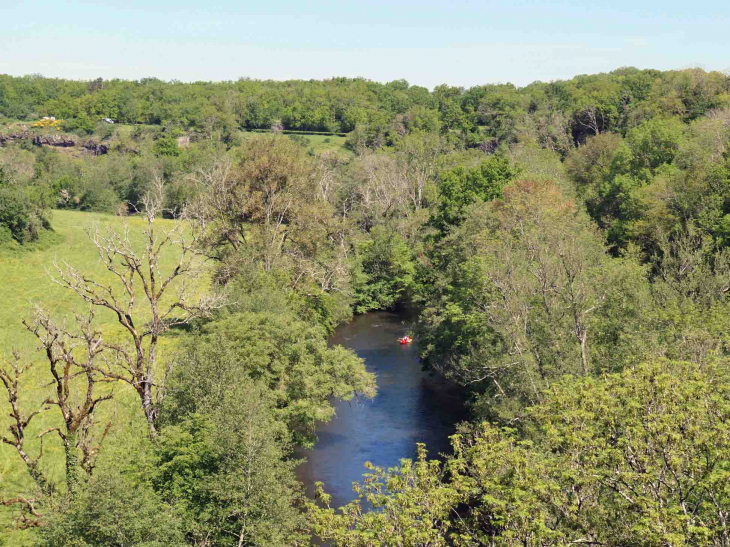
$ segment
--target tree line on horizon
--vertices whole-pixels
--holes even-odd
[[[380,84],[363,78],[334,78],[326,80],[265,81],[243,78],[236,81],[185,83],[148,78],[132,81],[118,79],[85,81],[48,78],[38,75],[16,77],[0,74],[0,117],[25,121],[47,116],[76,121],[68,127],[85,127],[88,119],[110,118],[120,123],[171,126],[204,132],[214,128],[224,131],[267,129],[278,123],[287,130],[347,133],[361,127],[370,146],[380,147],[412,130],[437,131],[463,141],[464,145],[493,147],[518,141],[522,133],[536,133],[544,144],[567,153],[569,141],[580,144],[587,136],[608,131],[622,133],[653,117],[677,117],[688,123],[713,109],[730,105],[728,75],[696,69],[670,71],[644,70],[628,67],[606,73],[577,76],[569,80],[539,81],[520,88],[511,84],[489,84],[466,88],[441,84],[432,90],[400,80]]]

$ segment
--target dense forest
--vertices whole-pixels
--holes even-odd
[[[730,546],[730,137],[730,76],[698,69],[664,72],[621,67],[618,71],[520,87],[508,84],[427,89],[400,80],[384,84],[364,80],[196,82],[68,80],[0,75],[0,262],[52,251],[47,282],[65,296],[23,302],[0,354],[2,459],[7,463],[0,486],[0,522],[9,546],[304,546],[325,542],[334,546]],[[311,500],[295,477],[295,448],[315,445],[318,426],[334,418],[334,401],[375,398],[378,380],[352,351],[326,343],[335,328],[356,314],[405,307],[420,311],[414,330],[423,366],[443,381],[456,384],[471,413],[442,459],[418,446],[418,457],[389,470],[371,466],[345,508],[331,507],[326,483]],[[82,257],[61,226],[72,210],[88,216]]]

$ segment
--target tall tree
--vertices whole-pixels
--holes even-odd
[[[60,493],[69,501],[81,485],[81,473],[92,474],[102,444],[109,431],[110,422],[99,432],[96,427],[95,415],[100,405],[114,396],[110,391],[99,393],[99,387],[106,379],[97,371],[104,342],[101,333],[93,328],[94,311],[85,316],[76,314],[77,331],[67,329],[65,324],[57,325],[43,308],[36,307],[33,319],[23,324],[38,340],[48,366],[48,386],[52,391],[29,413],[22,408],[27,402],[27,393],[34,389],[23,378],[35,364],[25,364],[17,351],[8,365],[0,368],[0,379],[7,393],[12,422],[9,428],[9,436],[0,435],[0,441],[14,447],[34,482],[39,495],[19,496],[12,500],[3,500],[4,505],[20,505],[19,522],[21,527],[38,526],[41,522],[40,508]],[[65,473],[63,485],[58,485],[41,464],[44,437],[55,432],[60,439],[63,447]],[[50,428],[38,434],[40,440],[37,456],[32,457],[26,444],[27,433],[33,418],[53,407],[58,408],[58,426]]]
[[[102,364],[94,364],[94,369],[106,379],[126,382],[137,392],[152,436],[156,434],[156,422],[160,401],[164,394],[159,376],[157,351],[161,335],[174,326],[188,323],[195,318],[207,316],[213,310],[222,306],[222,295],[196,296],[189,282],[198,278],[202,272],[202,262],[197,251],[198,235],[182,214],[169,230],[160,229],[155,220],[163,214],[164,196],[162,177],[157,177],[151,190],[143,200],[145,225],[143,232],[143,245],[139,249],[130,233],[130,226],[125,223],[121,232],[110,227],[104,234],[98,225],[87,230],[87,235],[97,251],[102,264],[116,279],[116,284],[107,284],[96,281],[92,276],[75,268],[67,262],[55,263],[56,275],[53,280],[62,287],[72,291],[93,307],[108,309],[114,313],[126,336],[125,342],[104,341],[101,348],[107,357]],[[168,252],[175,255],[174,264],[168,271],[162,272],[164,258]],[[141,309],[137,301],[139,296],[144,303]],[[177,295],[170,294],[176,288]]]
[[[602,362],[593,362],[591,344],[593,333],[605,333],[603,313],[620,313],[626,321],[631,317],[623,306],[616,307],[614,300],[627,297],[615,290],[620,283],[625,289],[636,285],[631,279],[643,280],[642,270],[612,259],[605,253],[601,236],[581,210],[564,197],[555,183],[543,181],[516,181],[505,188],[503,199],[471,207],[464,223],[441,244],[443,275],[437,275],[435,284],[425,292],[431,295],[422,317],[421,330],[424,343],[421,351],[428,364],[466,385],[475,384],[485,386],[491,395],[485,404],[511,418],[520,417],[523,405],[537,404],[543,397],[543,389],[564,374],[590,375],[604,367]]]

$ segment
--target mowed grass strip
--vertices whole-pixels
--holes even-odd
[[[37,351],[38,341],[21,323],[22,319],[31,319],[33,305],[38,304],[47,310],[58,323],[65,320],[71,329],[76,328],[73,312],[86,313],[90,307],[73,292],[53,283],[47,272],[54,274],[53,260],[64,261],[100,283],[114,285],[117,295],[122,296],[118,279],[102,265],[96,248],[83,230],[97,222],[104,233],[110,225],[120,230],[124,221],[130,226],[130,238],[141,255],[144,248],[145,219],[137,217],[120,218],[109,215],[69,211],[54,211],[52,215],[53,234],[47,239],[53,243],[24,251],[17,248],[0,248],[0,360],[8,361],[13,350],[19,351],[26,362],[31,361],[36,364],[24,378],[21,407],[26,415],[32,412],[51,392],[48,386],[49,368],[42,352]],[[114,399],[101,405],[97,418],[100,430],[110,420],[113,424],[111,435],[105,442],[105,447],[115,444],[115,437],[127,435],[129,427],[145,431],[139,426],[144,421],[137,396],[127,384],[101,385],[99,390],[114,389]],[[24,465],[13,447],[0,443],[0,499],[12,497],[21,492],[33,492],[32,484]],[[64,466],[62,444],[57,436],[48,434],[43,445],[42,467],[56,480],[62,479]],[[27,436],[26,449],[34,457],[38,452],[38,440],[34,437],[41,432],[61,424],[57,407],[52,407],[32,420]],[[109,341],[125,341],[124,332],[111,310],[96,308],[95,324]],[[20,533],[7,530],[13,515],[6,509],[0,508],[0,533],[9,532],[8,545],[23,545],[33,532]],[[138,325],[150,318],[142,287],[135,279],[138,292],[135,308],[135,321]],[[164,363],[174,346],[179,332],[170,330],[160,342],[158,363]],[[179,259],[177,247],[171,247],[160,257],[163,276],[173,270]],[[0,398],[0,431],[7,436],[8,426],[11,422],[6,394],[3,388]],[[163,305],[176,297],[180,278],[167,287]],[[209,289],[209,276],[201,276],[193,290],[201,292]],[[174,225],[172,220],[158,220],[155,224],[156,231],[169,230]]]

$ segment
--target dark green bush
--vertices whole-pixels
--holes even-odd
[[[115,212],[120,203],[120,199],[114,190],[108,186],[90,185],[81,197],[79,206],[81,210],[101,212]]]
[[[28,227],[31,220],[31,215],[28,201],[22,190],[9,186],[0,186],[0,227],[3,227],[12,234],[12,238],[21,243],[29,239]]]
[[[159,157],[175,157],[180,155],[180,151],[178,147],[176,139],[172,137],[163,137],[158,139],[155,143],[154,148],[155,155]]]

